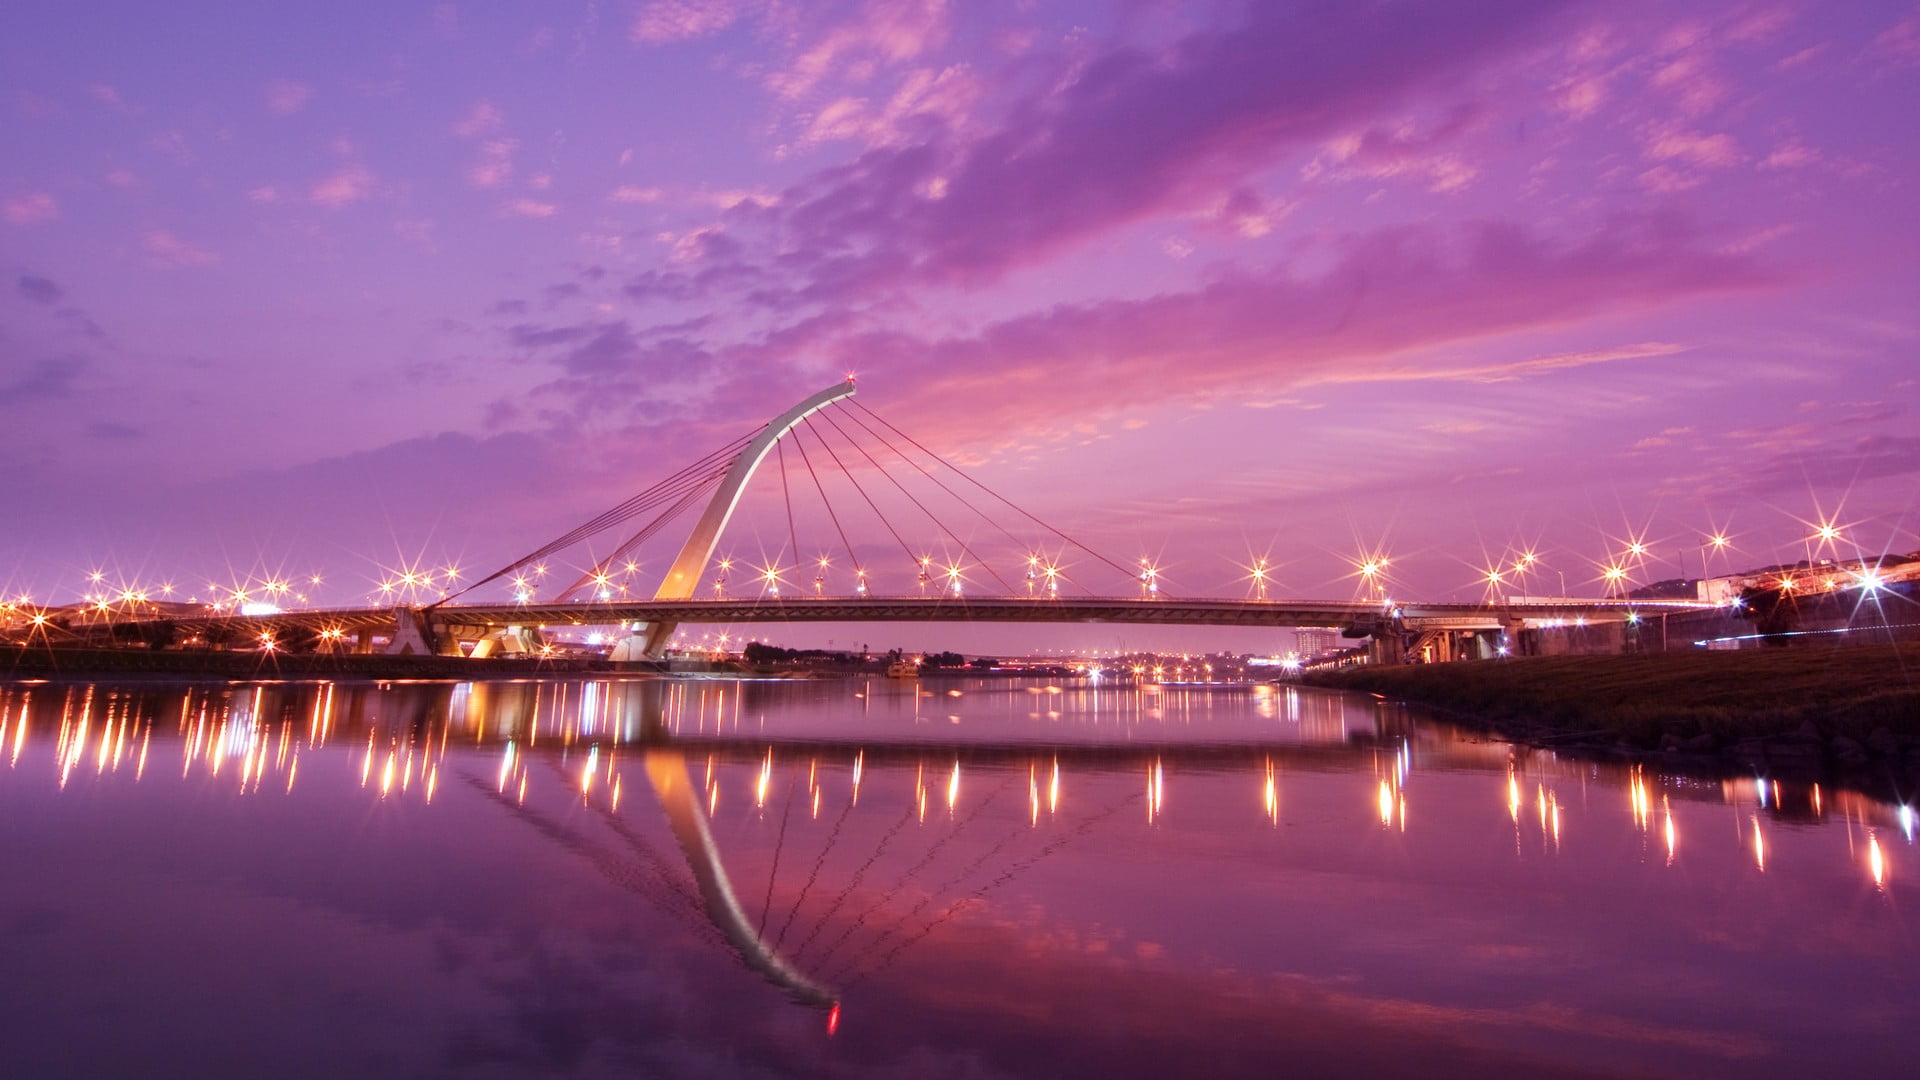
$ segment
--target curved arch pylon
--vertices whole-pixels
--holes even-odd
[[[657,600],[692,599],[722,534],[752,476],[774,445],[808,416],[834,402],[854,395],[856,388],[852,378],[814,394],[771,421],[736,457],[654,595]],[[647,625],[644,649],[645,655],[656,659],[664,654],[667,642],[679,624],[672,622],[660,622]]]

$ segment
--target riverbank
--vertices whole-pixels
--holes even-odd
[[[1747,761],[1866,764],[1879,760],[1920,767],[1920,649],[1898,644],[1614,656],[1563,656],[1384,667],[1365,666],[1307,675],[1309,685],[1368,692],[1446,712],[1451,719],[1533,744],[1620,752],[1709,755]]]

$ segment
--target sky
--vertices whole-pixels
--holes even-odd
[[[1122,564],[1150,556],[1170,594],[1247,595],[1254,561],[1267,559],[1278,595],[1340,599],[1355,592],[1354,560],[1385,553],[1399,595],[1478,600],[1486,572],[1534,550],[1543,568],[1506,591],[1598,593],[1600,570],[1638,540],[1635,580],[1698,574],[1715,532],[1732,538],[1713,570],[1804,557],[1818,524],[1840,525],[1843,554],[1920,549],[1920,242],[1913,111],[1920,87],[1920,3],[1717,2],[1244,3],[679,0],[534,4],[134,4],[15,0],[0,11],[0,504],[0,588],[47,602],[85,593],[88,574],[143,587],[322,577],[309,603],[362,603],[404,566],[494,569],[855,371],[861,403],[1017,504]],[[829,551],[820,513],[802,506],[791,529],[771,475],[757,485],[721,547],[749,563]],[[870,521],[849,542],[889,592],[913,588],[901,550],[954,546],[923,521],[896,541]],[[1135,587],[1043,535],[1095,593]],[[631,585],[649,590],[673,552],[648,548]]]

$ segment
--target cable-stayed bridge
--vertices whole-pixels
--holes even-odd
[[[1477,605],[1389,600],[1377,575],[1385,560],[1359,567],[1365,598],[1341,601],[1272,598],[1274,574],[1263,558],[1247,568],[1248,599],[1173,596],[1151,557],[1129,561],[1101,552],[998,493],[856,401],[852,379],[811,395],[770,422],[685,466],[636,495],[477,579],[424,604],[412,574],[381,584],[381,603],[359,608],[236,613],[215,607],[170,620],[180,632],[239,645],[314,642],[322,649],[485,657],[540,652],[551,627],[619,626],[615,659],[662,658],[681,624],[934,622],[1081,623],[1247,627],[1331,627],[1385,644],[1384,658],[1398,657],[1409,634],[1507,634],[1532,624],[1638,620],[1646,612],[1704,608],[1697,602],[1498,597]],[[716,553],[750,485],[757,475],[777,476],[781,536],[774,555],[740,563]],[[650,596],[635,588],[642,549],[697,506],[699,515]],[[580,570],[543,600],[538,596],[567,564]],[[1518,584],[1525,567],[1515,564],[1512,583],[1493,571],[1488,586]],[[484,599],[487,589],[506,591],[505,599]],[[817,541],[803,547],[801,522]]]

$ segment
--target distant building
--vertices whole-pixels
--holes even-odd
[[[1303,660],[1311,660],[1338,650],[1343,646],[1338,631],[1330,628],[1299,628],[1294,631],[1296,639],[1295,653]]]

